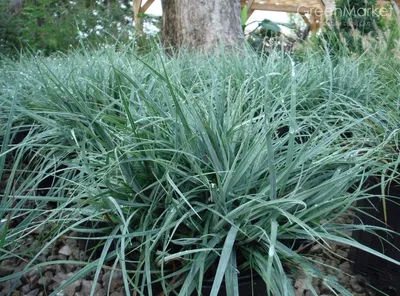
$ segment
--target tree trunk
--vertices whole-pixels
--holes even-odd
[[[240,10],[240,0],[162,0],[163,15],[162,38],[163,44],[167,47],[186,47],[192,49],[197,49],[207,51],[211,51],[221,45],[230,47],[234,47],[244,42],[244,35],[241,27]]]
[[[23,2],[25,2],[22,0],[10,0],[9,4],[9,8],[10,12],[15,13],[16,13],[20,12],[23,6]]]

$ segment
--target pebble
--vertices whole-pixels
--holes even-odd
[[[57,255],[56,259],[57,258],[56,260],[64,260],[64,261],[68,259],[68,257],[66,255],[61,254]]]
[[[50,283],[50,282],[47,278],[43,277],[41,278],[37,281],[37,285],[38,284],[43,287],[46,288]]]
[[[76,265],[70,264],[66,264],[65,267],[67,273],[68,271],[68,273],[76,270]]]
[[[305,290],[307,290],[307,286],[306,279],[301,277],[296,280],[294,284],[294,288],[296,289],[296,295],[303,295]]]
[[[123,277],[122,274],[122,272],[118,271],[114,271],[113,276],[113,281],[111,284],[111,291],[115,291],[121,284],[121,281]],[[109,283],[110,281],[111,271],[106,271],[108,272],[105,272],[101,279],[102,279],[102,284],[104,288],[108,289]],[[116,280],[117,282],[113,284]],[[123,281],[122,284],[123,286]]]
[[[58,256],[56,255],[51,255],[46,259],[49,261],[54,261],[58,259]]]
[[[11,286],[11,282],[9,281],[5,281],[7,282],[2,283],[2,285],[0,285],[0,295],[3,296],[7,295],[7,292],[10,290]]]
[[[347,261],[344,262],[339,265],[339,269],[344,272],[351,272],[351,267],[349,262]]]
[[[311,247],[310,252],[312,254],[319,254],[323,253],[323,246],[322,248],[321,244],[317,244],[319,243],[315,244]]]
[[[101,289],[99,290],[93,294],[95,295],[93,296],[106,296],[107,294],[107,290],[105,289]]]
[[[77,280],[68,286],[64,289],[64,292],[66,296],[72,296],[74,295],[76,291],[80,290],[81,288],[82,281],[81,280]],[[64,283],[63,281],[62,283]]]
[[[29,277],[28,273],[24,273],[26,274],[23,274],[21,278],[22,284],[22,286],[29,283]]]
[[[29,284],[25,284],[27,285],[22,286],[21,291],[23,294],[27,294],[30,290],[31,292],[31,285]]]
[[[104,273],[102,277],[102,281],[105,282],[109,280],[111,275],[111,271],[108,271]]]
[[[36,282],[40,285],[44,287],[46,287],[51,283],[53,275],[52,274],[52,273],[48,271],[49,272],[47,272]]]
[[[367,280],[365,276],[361,275],[355,275],[355,279],[356,278],[358,282],[363,283],[367,282]]]
[[[350,281],[350,285],[352,289],[355,293],[363,293],[365,290],[363,286],[361,285],[360,284],[357,279],[353,278]]]
[[[59,285],[61,285],[61,283],[67,280],[74,274],[72,273],[65,274],[64,272],[59,272],[61,273],[58,273],[53,277],[53,281]]]
[[[69,238],[67,239],[66,240],[66,245],[68,245],[72,251],[72,249],[77,249],[77,241],[75,239],[71,239]]]
[[[29,282],[32,284],[30,285],[34,285],[37,284],[39,279],[40,279],[40,275],[38,274],[35,275],[31,277],[30,276]]]
[[[39,288],[37,288],[33,290],[26,294],[25,296],[38,296],[39,292],[40,292]]]
[[[43,269],[45,272],[50,271],[54,271],[52,272],[56,271],[56,266],[53,264],[45,266],[44,265]]]
[[[72,255],[70,256],[72,256],[74,260],[86,261],[89,257],[87,256],[86,252],[81,250],[77,248],[72,250]]]
[[[339,248],[336,252],[336,253],[340,258],[341,256],[340,260],[345,260],[341,258],[347,258],[348,256],[348,252],[344,250],[340,249]]]
[[[349,276],[345,274],[341,273],[339,276],[339,281],[338,281],[340,285],[342,285],[346,287],[347,286],[350,284],[350,276]]]
[[[0,277],[4,277],[13,273],[14,273],[14,272],[16,268],[12,266],[8,266],[2,265],[0,267]]]
[[[31,232],[34,234],[39,234],[43,233],[45,228],[44,229],[44,225],[42,225],[36,228]]]
[[[27,264],[28,263],[24,261],[22,262],[17,266],[14,268],[14,272],[19,272],[25,269],[25,268]]]
[[[72,254],[72,250],[71,249],[68,245],[64,245],[59,251],[58,253],[62,255],[69,256]]]
[[[126,296],[125,293],[125,288],[126,287],[122,286],[120,287],[115,291],[113,292],[117,292],[120,293],[125,296]]]
[[[110,289],[111,291],[115,291],[119,288],[124,286],[124,284],[123,280],[113,280],[111,283]]]
[[[319,288],[320,288],[320,293],[325,294],[329,294],[327,293],[331,292],[330,288],[323,284],[321,284]]]
[[[331,268],[332,266],[332,271],[333,269],[336,273],[337,271],[333,268],[338,268],[340,262],[337,260],[333,259],[327,262],[330,266]]]
[[[43,263],[41,262],[46,262],[47,260],[46,256],[42,255],[39,255],[37,258],[37,262]]]
[[[5,259],[4,261],[3,259],[0,265],[1,266],[13,266],[14,264],[14,260],[10,259]]]
[[[102,277],[102,281],[104,282],[108,282],[111,276],[112,271],[107,271],[107,273],[106,271]],[[114,271],[113,273],[113,277],[114,281],[116,279],[122,279],[122,272],[120,271]]]
[[[347,221],[347,219],[343,217],[338,217],[335,222],[338,224],[348,224]]]
[[[65,270],[64,265],[56,265],[56,269],[55,274],[62,273],[67,273],[66,268]]]
[[[83,280],[82,283],[81,290],[80,292],[84,295],[90,295],[91,289],[92,289],[93,281]],[[95,289],[94,291],[96,292],[101,289],[101,284],[97,283],[95,285]]]
[[[50,284],[47,288],[48,291],[53,291],[57,289],[59,285],[53,282],[53,283]]]

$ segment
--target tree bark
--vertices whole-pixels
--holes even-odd
[[[240,10],[240,0],[162,0],[163,15],[162,40],[165,47],[186,47],[190,49],[209,51],[213,50],[221,45],[231,47],[235,47],[244,42],[244,35],[241,27]]]
[[[24,0],[10,0],[9,4],[9,8],[10,12],[15,13],[16,13],[20,12],[23,6],[23,4]]]

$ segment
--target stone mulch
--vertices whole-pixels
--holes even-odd
[[[82,266],[72,264],[47,265],[39,269],[34,269],[22,276],[21,280],[15,281],[11,280],[0,284],[0,296],[7,295],[10,291],[12,296],[22,295],[33,296],[42,296],[50,294],[52,292],[82,268]],[[119,271],[114,271],[112,280],[110,279],[111,271],[103,269],[100,274],[100,278],[98,283],[93,283],[93,274],[77,281],[70,285],[57,295],[62,296],[81,296],[90,295],[91,287],[95,285],[95,296],[102,296],[108,295],[117,296],[125,295],[123,286],[122,273]],[[61,239],[38,257],[37,263],[49,262],[56,260],[69,260],[80,261],[89,260],[85,252],[79,249],[77,240],[67,238]],[[27,261],[15,258],[5,260],[0,263],[0,278],[23,270],[27,266]],[[35,249],[36,247],[35,233],[25,240],[26,243],[16,251],[20,252],[30,248]],[[72,237],[77,234],[71,233]]]
[[[10,295],[17,296],[47,296],[83,267],[72,264],[49,265],[38,269],[32,270],[17,281],[9,281],[0,283],[0,296]],[[353,274],[350,263],[347,259],[350,247],[332,243],[330,251],[319,245],[312,246],[307,252],[313,259],[326,265],[325,272],[339,277],[339,282],[356,296],[375,296],[374,292],[365,284],[365,280],[360,276]],[[110,278],[111,270],[102,269],[98,283],[93,283],[93,274],[78,280],[56,295],[63,296],[83,296],[90,295],[90,289],[95,285],[95,296],[121,296],[125,295],[121,271],[114,271],[112,280]],[[77,240],[66,237],[60,239],[38,257],[36,263],[47,262],[57,260],[72,260],[84,261],[89,260],[84,250],[80,249]],[[0,278],[23,270],[34,253],[20,258],[7,259],[0,262]],[[29,254],[28,250],[37,250],[40,245],[40,228],[25,238],[23,244],[14,252],[20,254],[24,252]],[[313,295],[306,287],[304,279],[300,277],[295,282],[296,296],[309,296]],[[320,280],[314,280],[313,285],[318,295],[325,296],[335,295]],[[7,179],[3,177],[3,182],[0,182],[0,196],[4,190]],[[350,216],[347,221],[337,221],[343,223],[352,223]],[[71,233],[70,237],[76,237],[75,233]],[[7,173],[2,175],[7,178]],[[337,272],[338,268],[342,273]]]
[[[49,294],[62,284],[83,267],[72,264],[63,264],[61,265],[51,265],[43,267],[39,269],[32,270],[17,281],[8,281],[0,284],[0,296],[7,295],[10,291],[12,296],[44,296]],[[349,247],[336,244],[330,244],[331,252],[319,245],[313,245],[307,254],[315,260],[321,262],[326,265],[325,272],[334,275],[339,276],[339,282],[356,296],[364,296],[375,295],[373,291],[366,285],[363,278],[352,273],[351,266],[347,259],[349,252]],[[121,296],[125,295],[121,271],[114,271],[112,280],[110,278],[111,270],[102,269],[98,283],[93,283],[93,274],[77,281],[65,289],[64,291],[56,294],[62,296],[83,296],[90,295],[91,285],[95,285],[96,296],[103,296],[107,295],[116,296]],[[46,262],[57,260],[87,260],[88,258],[85,252],[79,248],[77,240],[66,238],[62,238],[53,245],[38,258],[37,263]],[[14,258],[2,261],[0,264],[0,278],[22,270],[26,267],[27,261]],[[309,296],[313,295],[306,287],[304,279],[300,278],[295,281],[296,296]],[[30,249],[35,249],[37,246],[36,236],[40,233],[34,233],[26,238],[24,245],[20,247],[19,252]],[[318,295],[329,296],[334,294],[319,280],[314,280],[313,285]],[[333,268],[339,269],[342,273],[338,275],[338,271]],[[71,232],[71,236],[77,236]]]

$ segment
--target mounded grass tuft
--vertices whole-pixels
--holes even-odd
[[[272,295],[294,295],[293,278],[303,272],[310,286],[313,278],[321,278],[326,286],[344,295],[350,295],[333,277],[323,274],[318,262],[296,248],[309,243],[320,244],[329,252],[331,241],[350,245],[372,253],[377,252],[352,240],[349,232],[362,230],[375,231],[377,227],[339,223],[338,217],[356,215],[355,201],[370,196],[362,184],[370,177],[379,176],[382,189],[390,182],[399,182],[399,128],[400,68],[397,60],[372,61],[366,58],[332,58],[320,53],[311,55],[299,64],[277,53],[264,60],[250,52],[224,53],[212,57],[186,53],[170,58],[156,51],[139,57],[128,51],[108,49],[102,51],[77,53],[55,58],[22,58],[19,62],[3,61],[0,73],[0,136],[2,140],[0,159],[0,175],[9,174],[8,182],[1,199],[0,260],[16,255],[30,260],[24,271],[0,279],[4,281],[22,274],[40,265],[66,263],[62,261],[37,264],[37,258],[56,241],[72,232],[97,233],[89,241],[98,246],[98,256],[89,262],[72,262],[85,266],[55,291],[53,295],[75,280],[95,271],[95,282],[104,264],[123,270],[126,293],[156,295],[160,292],[190,295],[194,290],[201,291],[204,279],[213,279],[211,295],[215,295],[225,280],[228,295],[238,295],[237,285],[239,275],[254,273],[263,279]],[[42,226],[45,230],[43,241],[31,254],[18,254],[17,250],[24,237]],[[97,222],[107,223],[102,229],[92,229],[87,226]],[[400,263],[382,254],[378,255],[396,264]]]

